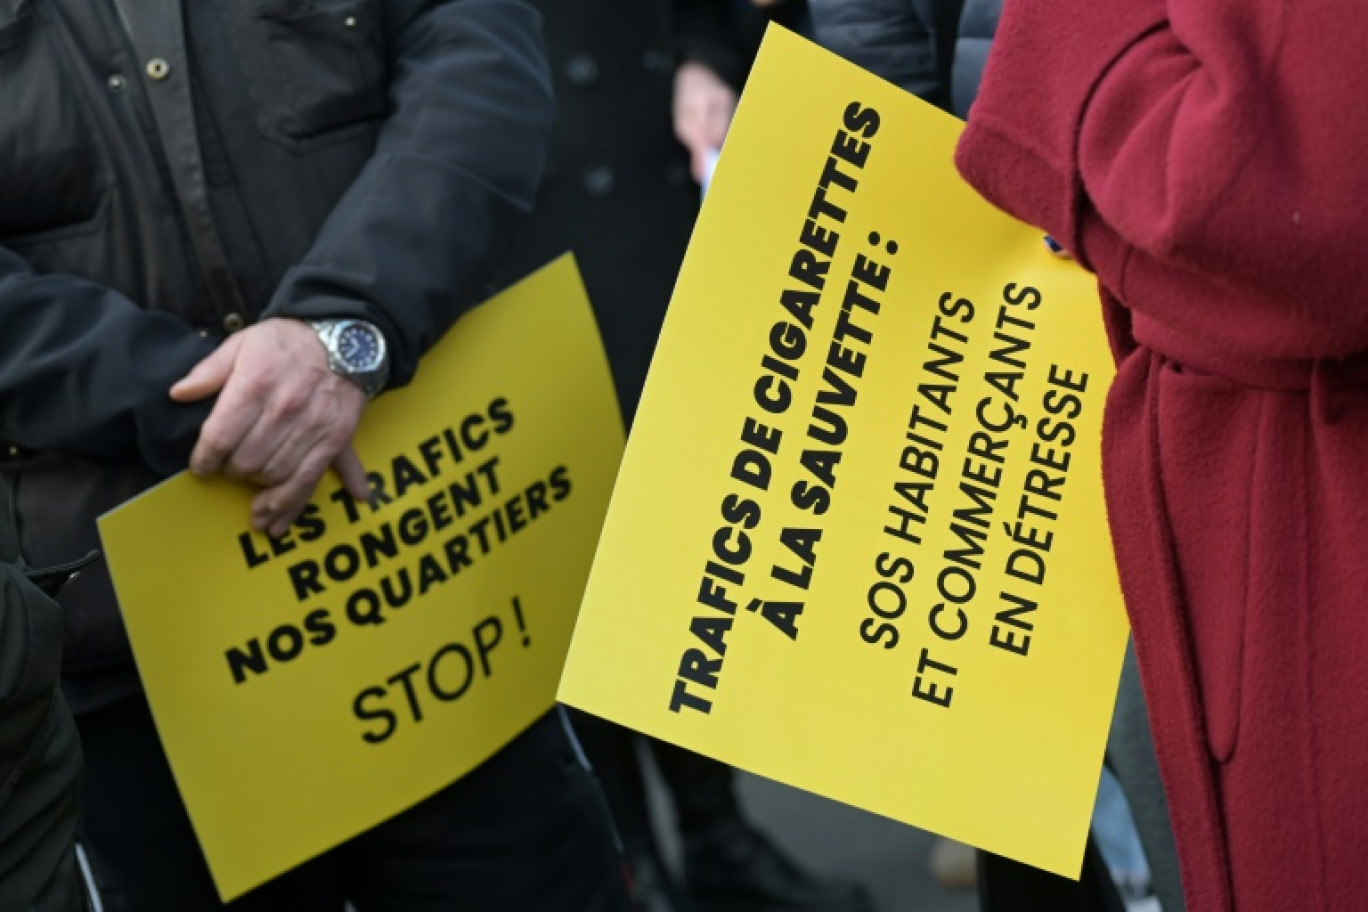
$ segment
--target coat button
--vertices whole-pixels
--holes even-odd
[[[607,166],[596,166],[586,171],[583,176],[583,183],[586,190],[591,196],[602,197],[607,196],[613,191],[615,184],[615,177],[612,169]]]
[[[126,80],[124,76],[120,74],[111,74],[106,81],[107,89],[112,93],[118,94],[124,91],[126,87]]]
[[[223,328],[229,333],[233,333],[242,330],[246,324],[244,317],[240,314],[235,312],[231,312],[223,317],[222,324]]]
[[[171,68],[168,62],[162,58],[153,58],[146,63],[146,72],[149,78],[155,81],[164,81],[170,74]]]
[[[582,54],[572,57],[567,63],[565,69],[565,75],[572,85],[581,86],[587,86],[592,84],[597,80],[599,73],[597,62],[589,55]]]
[[[7,452],[10,457],[16,458],[20,455],[20,451],[19,447],[14,445],[9,445]]]
[[[642,60],[642,68],[650,72],[669,72],[673,67],[674,59],[670,53],[657,49],[651,49],[644,53]]]

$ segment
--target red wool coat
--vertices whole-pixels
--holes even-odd
[[[1362,73],[1368,46],[1368,7],[1354,0],[1008,0],[984,82],[956,155],[961,173],[993,203],[1052,234],[1097,274],[1120,369],[1107,405],[1103,444],[1104,478],[1118,562],[1175,831],[1188,906],[1192,912],[1289,912],[1368,909],[1368,304],[1368,105]]]

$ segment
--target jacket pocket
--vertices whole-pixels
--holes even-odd
[[[1243,708],[1252,565],[1253,479],[1260,466],[1264,418],[1264,395],[1221,378],[1169,366],[1160,375],[1158,413],[1163,494],[1173,533],[1177,574],[1190,644],[1170,643],[1167,648],[1190,648],[1208,752],[1215,761],[1225,763],[1232,759],[1238,744]]]
[[[67,565],[36,571],[10,562],[0,562],[0,717],[5,721],[0,733],[0,766],[10,765],[22,753],[46,716],[60,680],[62,647],[62,616],[55,598],[62,585],[95,559],[97,555],[93,554]]]
[[[0,908],[38,910],[72,909],[75,892],[59,886],[60,871],[73,837],[82,762],[76,727],[59,694],[61,643],[60,609],[48,594],[33,584],[33,575],[13,563],[0,562],[0,873]],[[46,577],[53,582],[65,576],[60,571]]]
[[[0,137],[0,243],[86,225],[96,219],[108,190],[108,179],[94,131],[72,81],[75,70],[65,65],[60,26],[30,0],[20,0],[16,3],[0,2]]]
[[[386,72],[382,25],[375,0],[231,0],[248,11],[245,40],[256,47],[247,50],[254,95],[258,104],[260,126],[265,135],[288,146],[311,145],[353,126],[375,120],[387,113]]]

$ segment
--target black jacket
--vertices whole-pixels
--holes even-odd
[[[983,5],[982,0],[809,0],[816,40],[831,50],[945,110],[951,109],[951,77],[962,6]],[[1000,0],[988,0],[988,4],[1000,4]]]
[[[953,58],[951,78],[951,112],[964,119],[977,94],[988,55],[991,49],[1002,7],[1002,0],[965,0],[959,23]]]
[[[0,0],[0,426],[5,474],[15,485],[26,557],[34,564],[52,563],[96,545],[94,517],[183,466],[208,407],[171,404],[165,391],[226,334],[267,315],[364,317],[384,329],[392,354],[392,386],[409,381],[421,355],[486,288],[489,275],[529,205],[541,167],[551,120],[550,96],[535,10],[514,0]],[[66,594],[68,691],[78,709],[130,691],[136,682],[104,569],[84,575]]]
[[[81,912],[85,906],[74,850],[79,780],[82,766],[81,750],[74,722],[58,690],[61,649],[60,609],[50,597],[77,567],[38,572],[19,565],[8,492],[0,480],[0,909],[33,912]]]

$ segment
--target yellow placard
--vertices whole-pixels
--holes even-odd
[[[1074,878],[1079,872],[1127,632],[1100,487],[1100,428],[1104,397],[1113,372],[1092,280],[1081,268],[1050,255],[1039,232],[996,212],[959,179],[951,161],[960,122],[785,31],[771,29],[746,90],[680,276],[618,481],[559,694],[567,703],[744,768]]]
[[[181,475],[101,518],[100,529],[134,651],[165,749],[220,894],[226,901],[424,799],[482,762],[550,708],[622,449],[623,431],[605,358],[575,265],[567,256],[464,317],[424,359],[417,381],[369,406],[355,444],[380,496],[357,505],[330,474],[303,517],[278,541],[246,528],[251,492],[242,486]]]

